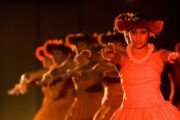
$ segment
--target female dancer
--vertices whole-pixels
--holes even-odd
[[[102,53],[105,59],[119,64],[121,67],[120,71],[120,76],[122,81],[122,85],[124,92],[124,96],[123,101],[121,106],[112,116],[111,120],[180,120],[180,114],[177,108],[167,101],[165,101],[159,88],[160,84],[160,76],[165,62],[174,63],[174,60],[179,58],[178,53],[169,51],[164,49],[158,50],[154,50],[154,45],[148,42],[149,38],[161,32],[163,27],[163,21],[153,21],[143,14],[133,13],[123,13],[115,18],[115,27],[118,32],[128,35],[131,42],[127,46],[126,50],[127,52],[123,54],[115,51],[113,45],[110,46],[103,50]]]
[[[55,78],[63,78],[61,79],[68,78],[72,78],[76,92],[76,97],[72,106],[67,114],[66,119],[67,120],[92,120],[92,118],[96,111],[100,106],[101,98],[102,98],[103,90],[100,77],[96,72],[92,72],[86,71],[93,66],[97,62],[93,62],[89,59],[90,53],[89,55],[90,52],[83,52],[83,56],[80,56],[82,50],[86,49],[89,51],[92,49],[96,50],[98,46],[98,41],[92,36],[87,34],[79,33],[77,34],[69,34],[66,38],[66,45],[70,46],[74,48],[76,52],[76,55],[74,59],[70,59],[66,64],[57,66],[56,68],[52,69],[45,74],[42,80],[43,81],[54,81]],[[75,62],[78,58],[79,62],[79,63]],[[98,60],[98,57],[96,57],[96,60]]]
[[[101,73],[103,73],[102,78],[103,78],[102,83],[103,81],[104,94],[103,98],[101,102],[101,106],[97,111],[93,118],[93,120],[109,120],[112,115],[115,111],[116,109],[120,107],[122,101],[123,95],[122,87],[121,87],[119,75],[118,70],[119,69],[118,67],[114,70],[109,71],[110,70],[110,66],[107,67],[108,71],[106,71],[105,68],[109,63],[108,62],[105,64],[100,64],[103,69],[102,68]],[[116,45],[117,49],[121,51],[125,51],[125,48],[126,44],[124,38],[125,37],[121,34],[116,32],[109,32],[105,34],[100,34],[98,38],[100,45],[105,46],[112,43]],[[98,66],[95,70],[97,71]],[[101,61],[100,63],[102,63]],[[118,91],[120,92],[117,92]]]

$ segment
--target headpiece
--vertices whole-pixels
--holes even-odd
[[[35,53],[36,57],[39,61],[43,61],[45,56],[44,49],[44,47],[42,46],[38,47],[37,46]]]
[[[144,14],[138,13],[121,13],[123,14],[119,14],[115,19],[114,23],[115,29],[119,32],[128,31],[134,28],[138,28],[145,27],[152,32],[152,33],[157,34],[161,32],[163,28],[163,21],[159,20],[161,21],[155,21],[151,20],[146,16]]]
[[[104,46],[108,44],[108,42],[118,42],[124,44],[125,42],[123,34],[122,34],[115,32],[110,32],[106,33],[103,33],[98,36],[98,41],[100,45]]]
[[[95,43],[97,43],[96,37],[92,36],[88,34],[82,33],[78,33],[76,34],[71,34],[67,35],[66,39],[66,43],[67,45],[71,44],[75,45],[79,42],[84,42],[88,44]]]
[[[44,43],[44,45],[45,55],[46,55],[51,58],[53,58],[53,50],[59,50],[63,52],[64,54],[68,54],[68,53],[72,52],[71,48],[67,46],[64,45],[62,40],[58,40],[57,39],[53,40],[49,40]]]

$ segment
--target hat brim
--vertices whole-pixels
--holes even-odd
[[[103,45],[104,44],[108,44],[110,42],[116,42],[125,43],[124,37],[123,34],[119,34],[113,35],[114,34],[109,35],[105,34],[101,34],[98,39],[99,44]]]
[[[58,50],[62,52],[62,54],[67,54],[71,52],[72,52],[72,50],[69,46],[65,46],[63,42],[63,40],[59,40],[55,39],[53,40],[49,40],[44,43],[44,53],[47,57],[52,58],[53,58],[53,52],[54,50]]]
[[[83,42],[89,44],[98,43],[97,39],[91,36],[87,35],[86,36],[82,34],[71,34],[67,36],[66,39],[66,44],[69,45],[69,44],[73,45],[77,45],[79,41],[80,42]]]
[[[38,47],[37,46],[35,53],[36,57],[39,61],[43,61],[45,56],[44,49],[44,47],[42,46]]]
[[[149,21],[145,20],[133,21],[122,21],[116,20],[115,23],[115,27],[118,32],[121,32],[130,30],[134,28],[146,27],[148,29],[152,32],[156,34],[160,33],[162,30],[164,25],[163,21]]]

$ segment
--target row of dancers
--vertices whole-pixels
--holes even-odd
[[[35,116],[33,120],[57,120],[57,119],[61,120],[65,119],[84,120],[100,119],[104,118],[109,119],[112,114],[120,105],[122,101],[123,94],[117,67],[111,63],[106,61],[102,57],[101,52],[101,48],[107,45],[110,41],[118,46],[118,50],[125,51],[126,44],[123,38],[122,34],[109,32],[106,34],[101,34],[97,36],[98,34],[90,35],[83,33],[71,34],[67,35],[66,40],[48,40],[41,46],[36,49],[36,56],[38,60],[42,62],[44,68],[32,72],[24,73],[21,76],[20,82],[16,84],[14,88],[8,91],[9,95],[17,94],[17,95],[26,93],[30,85],[32,84],[40,86],[44,95],[43,99],[42,106]]]
[[[41,87],[43,95],[42,106],[35,115],[33,119],[36,120],[111,120],[154,120],[160,118],[159,120],[165,120],[166,117],[162,117],[166,113],[166,109],[163,109],[162,115],[155,115],[155,111],[151,114],[155,105],[155,110],[158,109],[156,105],[163,98],[159,98],[155,101],[148,103],[148,101],[142,101],[147,97],[156,97],[160,95],[159,90],[159,80],[157,75],[154,71],[157,71],[160,76],[162,69],[152,64],[160,65],[163,68],[161,61],[156,58],[160,53],[155,53],[153,45],[138,39],[140,41],[134,41],[140,36],[142,36],[147,33],[150,37],[162,31],[162,25],[160,21],[151,22],[142,15],[131,13],[123,13],[115,18],[115,30],[107,33],[99,34],[96,33],[91,35],[84,33],[71,34],[67,35],[65,39],[48,40],[42,45],[37,48],[35,54],[37,58],[42,64],[42,68],[31,72],[27,72],[22,74],[19,82],[13,88],[8,91],[8,95],[18,95],[27,93],[27,92],[31,85],[35,85]],[[177,44],[174,50],[178,52],[168,52],[168,62],[173,64],[178,59],[178,54],[180,47],[180,43]],[[179,67],[172,73],[168,75],[173,85],[174,83],[174,79],[179,79],[178,73]],[[176,111],[175,108],[171,107],[172,111],[174,111],[169,118],[175,120],[179,120],[179,112]],[[138,59],[133,58],[133,53],[135,56],[137,51],[145,47],[145,54],[141,52],[136,56]],[[144,82],[138,77],[144,74]],[[146,88],[148,89],[150,93],[144,93]],[[133,52],[131,51],[133,47],[138,50]],[[150,77],[155,77],[150,82],[148,81]],[[157,23],[160,29],[158,32],[157,29]],[[139,67],[145,67],[148,66],[145,70]],[[149,68],[154,68],[152,72]],[[151,93],[154,89],[153,96]],[[138,48],[142,43],[142,47]],[[147,115],[146,111],[151,115]],[[134,69],[136,73],[132,72]],[[155,99],[153,98],[147,98],[150,99]],[[160,108],[162,107],[160,103]]]

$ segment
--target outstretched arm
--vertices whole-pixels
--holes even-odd
[[[24,94],[27,92],[28,88],[28,86],[32,83],[37,81],[35,80],[37,80],[41,79],[42,75],[48,70],[46,69],[40,69],[35,71],[24,73],[22,74],[20,78],[19,83],[15,84],[14,88],[13,88],[9,90],[8,91],[8,95],[14,95],[17,94],[15,95]]]
[[[118,65],[122,56],[122,54],[125,54],[126,50],[125,52],[125,47],[122,45],[120,45],[112,43],[108,43],[108,45],[104,48],[101,50],[101,54],[102,56],[105,60],[110,62],[116,65]]]
[[[172,64],[175,63],[175,60],[178,60],[180,56],[179,56],[178,52],[172,52],[168,50],[163,49],[161,50],[160,51],[160,55],[161,59],[165,62],[168,62]]]
[[[86,58],[86,56],[79,54],[75,56],[74,59],[70,59],[66,64],[60,65],[57,67],[50,70],[46,73],[44,74],[42,79],[41,80],[39,84],[46,84],[50,85],[51,84],[56,80],[60,78],[61,79],[67,79],[73,75],[75,71],[76,71],[82,67],[88,64],[89,63],[89,59]]]

